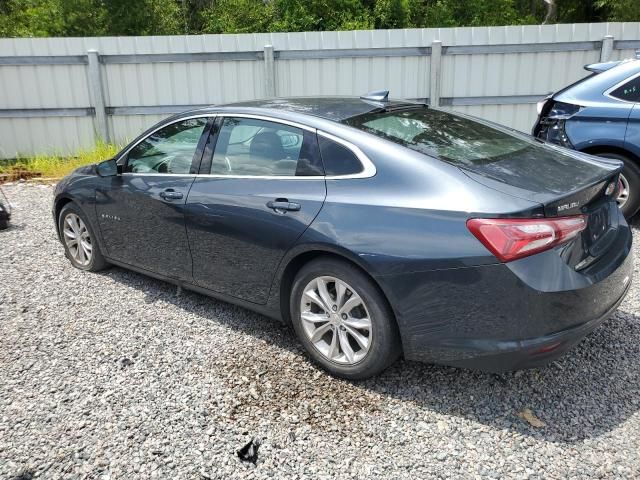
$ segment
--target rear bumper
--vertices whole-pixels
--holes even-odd
[[[475,353],[473,357],[450,362],[452,366],[497,373],[543,366],[560,357],[578,343],[586,336],[599,326],[612,315],[624,298],[631,284],[630,279],[623,294],[616,302],[604,315],[577,326],[548,335],[533,339],[509,341],[486,342],[482,350],[475,349]]]
[[[563,354],[609,317],[623,299],[630,286],[633,270],[633,256],[631,252],[631,233],[626,225],[621,225],[618,241],[606,256],[593,266],[590,273],[577,272],[562,261],[557,251],[551,251],[511,263],[423,272],[415,272],[378,279],[394,308],[403,344],[406,359],[496,372],[500,372],[544,365]]]

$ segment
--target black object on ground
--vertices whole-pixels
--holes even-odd
[[[240,449],[237,452],[238,457],[243,461],[250,462],[256,464],[258,457],[258,450],[261,443],[260,438],[256,437],[253,439]]]
[[[8,228],[8,222],[10,218],[11,214],[11,206],[4,192],[0,189],[0,230],[4,230],[4,229]]]

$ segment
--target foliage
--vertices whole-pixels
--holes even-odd
[[[78,167],[97,162],[111,158],[118,152],[121,147],[116,145],[101,143],[97,143],[94,148],[80,150],[74,156],[51,155],[40,155],[33,157],[20,157],[10,163],[0,163],[0,180],[3,174],[8,174],[10,177],[18,173],[20,177],[29,177],[36,176],[47,179],[60,178],[66,175]]]
[[[130,0],[0,0],[0,36],[68,36],[239,33],[387,28],[439,27],[527,24],[541,23],[545,18],[548,9],[545,0],[138,0],[134,2]],[[640,21],[640,0],[555,0],[554,19],[558,22]]]
[[[261,0],[219,0],[211,5],[202,9],[200,13],[202,29],[209,33],[241,33],[264,32],[268,31],[270,26],[274,19],[274,7],[270,4],[266,4]]]
[[[409,24],[409,0],[379,0],[375,2],[374,11],[375,27],[383,29],[403,28]]]
[[[607,20],[612,21],[638,21],[640,18],[640,0],[597,0],[595,3],[596,7],[609,12]]]

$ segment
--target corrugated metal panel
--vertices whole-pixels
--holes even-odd
[[[561,42],[601,42],[605,35],[612,35],[617,40],[636,40],[640,38],[640,23],[598,24],[432,29],[185,36],[24,39],[0,39],[0,56],[85,56],[88,49],[96,49],[104,55],[167,54],[214,52],[261,52],[268,43],[276,48],[275,82],[277,95],[358,95],[375,89],[389,88],[393,97],[422,98],[429,96],[430,55],[295,59],[276,59],[279,51],[350,49],[411,48],[427,53],[433,41],[439,39],[444,46],[508,45]],[[107,107],[214,104],[264,97],[266,79],[264,60],[203,61],[160,63],[108,63],[100,65]],[[442,56],[441,98],[491,97],[491,104],[500,100],[495,97],[515,95],[531,101],[531,96],[544,95],[585,75],[582,65],[600,60],[598,50],[528,53],[481,53],[446,55]],[[91,105],[86,64],[49,65],[0,65],[0,110],[25,109],[77,108],[79,113]],[[0,157],[53,151],[69,153],[92,144],[95,136],[93,118],[84,116],[83,117],[0,118]],[[535,104],[503,104],[456,106],[452,108],[528,132],[535,119]],[[114,141],[124,142],[167,115],[110,115],[107,122]],[[612,59],[634,57],[635,49],[613,50]]]

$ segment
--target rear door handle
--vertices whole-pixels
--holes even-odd
[[[277,199],[274,201],[270,201],[266,203],[267,207],[279,213],[283,213],[287,211],[299,211],[301,207],[299,203],[290,202],[286,199]]]
[[[182,192],[178,192],[171,190],[165,190],[159,194],[160,197],[166,200],[174,200],[181,199],[183,198],[183,194]]]

